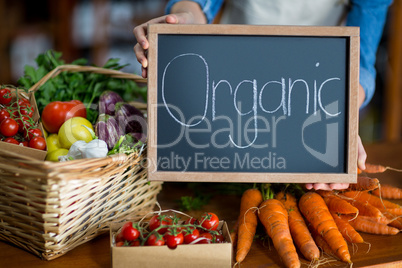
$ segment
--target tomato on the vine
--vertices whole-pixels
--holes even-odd
[[[29,129],[32,125],[31,120],[32,119],[27,116],[22,116],[15,119],[19,126],[19,130],[17,130],[21,133],[24,133],[24,129]]]
[[[10,114],[7,109],[4,108],[0,110],[0,124],[4,119],[12,117],[10,115]]]
[[[34,112],[34,108],[29,104],[24,104],[20,106],[19,111],[22,116],[27,116],[31,118],[33,117]]]
[[[28,128],[23,130],[24,137],[29,140],[33,139],[35,137],[43,137],[43,134],[39,128],[35,127],[30,127]]]
[[[208,232],[203,232],[205,233],[201,233],[199,237],[204,239],[199,240],[197,243],[198,244],[208,244],[212,243],[213,237],[213,235],[212,234]]]
[[[46,148],[46,142],[44,138],[40,136],[34,136],[29,142],[29,147],[40,150],[45,150]]]
[[[165,245],[165,241],[163,237],[164,236],[158,235],[158,236],[155,234],[151,234],[146,241],[145,245],[146,244],[148,246],[160,246]]]
[[[152,231],[158,228],[162,225],[166,225],[168,226],[172,224],[172,219],[165,215],[159,214],[161,215],[155,215],[150,219],[149,224],[149,230]],[[168,227],[160,228],[158,231],[159,234],[163,234],[167,231]]]
[[[165,244],[171,249],[175,249],[178,245],[183,244],[184,241],[184,237],[182,232],[178,230],[172,229],[168,231],[164,234]]]
[[[0,133],[5,136],[7,137],[11,137],[17,134],[18,132],[18,124],[14,119],[10,118],[5,118],[0,124]]]
[[[11,102],[12,98],[10,89],[6,88],[2,88],[1,90],[0,88],[0,104],[4,105],[8,105]]]
[[[29,142],[27,141],[21,141],[20,140],[19,145],[21,145],[25,147],[29,147]]]
[[[86,118],[87,114],[86,113],[86,107],[81,101],[77,100],[67,101],[68,102],[57,101],[51,102],[45,106],[42,112],[41,119],[42,117],[42,122],[46,130],[50,133],[57,133],[64,122],[73,117],[81,117]]]
[[[124,239],[124,240],[131,241],[135,240],[139,237],[140,233],[138,229],[134,227],[133,223],[132,222],[128,222],[123,225],[121,232]]]
[[[5,139],[2,141],[9,143],[18,145],[19,143],[17,140],[11,137],[9,137]]]
[[[210,212],[203,214],[200,221],[199,221],[202,227],[209,230],[215,230],[217,229],[219,224],[219,220],[218,216],[214,213]]]
[[[184,242],[185,244],[189,244],[193,242],[195,240],[199,238],[200,234],[199,230],[194,227],[189,227],[183,230],[184,234]]]

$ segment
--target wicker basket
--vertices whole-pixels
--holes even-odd
[[[81,244],[86,242],[107,231],[109,222],[127,218],[140,217],[153,210],[156,203],[156,198],[162,187],[162,182],[148,182],[146,168],[146,149],[129,155],[121,154],[103,158],[93,159],[84,159],[58,163],[38,160],[12,152],[0,151],[0,239],[10,242],[46,260],[51,260],[60,256]],[[143,82],[142,78],[131,74],[100,68],[69,65],[63,65],[50,72],[29,90],[36,90],[49,79],[64,71],[95,72],[119,78]]]

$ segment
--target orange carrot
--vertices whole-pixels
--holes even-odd
[[[402,188],[400,188],[393,186],[385,184],[386,185],[382,185],[377,189],[371,192],[375,195],[378,196],[379,196],[383,198],[390,199],[402,199]]]
[[[300,267],[300,261],[295,247],[293,241],[289,228],[288,219],[288,213],[286,209],[282,203],[278,200],[274,199],[267,199],[260,204],[258,216],[262,224],[263,224],[268,235],[271,238],[275,248],[286,267]]]
[[[396,216],[402,216],[402,208],[387,208],[387,212],[388,211],[395,215]]]
[[[239,225],[238,230],[237,250],[236,255],[236,261],[241,262],[245,259],[251,247],[253,241],[257,226],[258,222],[258,218],[256,212],[263,199],[261,192],[257,189],[253,188],[254,189],[249,189],[244,192],[241,199],[240,214],[238,220]]]
[[[358,231],[372,234],[387,235],[394,235],[398,233],[400,232],[397,228],[391,227],[385,224],[378,223],[364,219],[363,219],[359,217],[352,218],[348,215],[340,215],[341,218],[347,219],[352,226]]]
[[[365,170],[360,170],[358,169],[358,174],[362,173],[362,172],[371,173],[382,173],[386,171],[387,170],[391,170],[399,172],[402,172],[402,170],[400,169],[396,169],[388,166],[386,167],[382,165],[377,164],[373,164],[367,163],[365,164],[366,168]],[[360,171],[360,173],[359,172]]]
[[[321,195],[323,198],[329,210],[329,211],[344,214],[356,214],[359,212],[358,209],[348,202],[335,194],[331,191],[318,190],[317,193]]]
[[[376,178],[372,178],[365,176],[358,176],[357,179],[357,183],[354,183],[350,184],[348,190],[354,190],[361,191],[366,190],[368,191],[373,190],[378,188],[380,184],[378,179]]]
[[[364,191],[347,191],[349,192],[344,192],[343,195],[348,196],[346,197],[352,198],[361,202],[366,202],[372,205],[377,208],[401,208],[401,206],[397,204],[390,201],[384,200],[376,196]]]
[[[338,257],[338,258],[347,263],[351,263],[350,255],[347,244],[341,233],[339,231],[336,224],[329,211],[322,197],[318,194],[314,192],[308,192],[302,196],[299,202],[299,208],[302,213],[307,220],[318,233],[321,234]]]
[[[364,240],[358,232],[351,226],[349,222],[341,218],[338,214],[334,213],[330,213],[335,221],[336,224],[343,237],[348,241],[352,243],[364,243]]]
[[[367,173],[382,173],[386,171],[387,169],[386,167],[382,165],[376,164],[365,163],[366,169],[364,170],[363,171]]]
[[[388,224],[388,225],[396,228],[400,230],[402,230],[402,221],[401,217],[396,216],[385,210],[382,212],[385,217],[390,221]]]
[[[311,224],[310,225],[309,223],[308,228],[316,244],[322,251],[331,256],[335,258],[337,258],[337,257],[323,237],[315,231]]]
[[[239,221],[237,220],[235,223],[235,224],[233,228],[230,232],[230,236],[232,241],[232,246],[235,247],[237,246],[238,232]]]
[[[304,220],[298,208],[296,198],[292,194],[281,191],[274,197],[283,203],[285,207],[288,212],[289,218],[289,226],[292,237],[297,247],[304,256],[310,261],[319,259],[320,255],[320,252],[312,237]]]
[[[379,209],[368,203],[363,203],[357,200],[352,199],[350,200],[346,200],[349,202],[359,210],[359,215],[371,216],[372,217],[382,217],[383,215]]]
[[[356,216],[358,217],[365,220],[374,222],[383,224],[387,224],[386,225],[390,223],[392,221],[385,216],[379,217],[373,217],[361,215]]]

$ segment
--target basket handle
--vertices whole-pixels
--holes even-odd
[[[146,83],[147,79],[143,78],[139,75],[126,73],[116,70],[102,68],[100,67],[88,66],[74,65],[69,64],[65,65],[60,65],[55,68],[43,77],[34,85],[27,92],[35,92],[44,84],[50,79],[56,76],[60,73],[65,71],[70,72],[89,72],[101,74],[108,75],[115,78],[128,79],[132,80],[139,83]]]

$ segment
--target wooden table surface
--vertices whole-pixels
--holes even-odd
[[[17,267],[50,267],[65,268],[94,267],[111,267],[111,255],[109,236],[105,234],[71,250],[63,256],[51,261],[45,261],[19,248],[5,242],[0,241],[0,267],[10,268]],[[367,244],[355,245],[350,245],[350,250],[354,267],[402,267],[402,233],[392,236],[386,236],[362,234]],[[398,168],[402,168],[402,143],[398,144],[381,144],[365,145],[368,156],[367,162]],[[283,266],[272,245],[255,240],[249,253],[241,267],[283,267]],[[215,211],[221,219],[226,220],[231,228],[238,216],[239,202],[239,195],[224,195],[220,194],[212,198],[208,205],[203,207],[201,211]],[[158,200],[163,209],[178,208],[177,200],[182,196],[189,195],[189,192],[182,183],[164,183],[162,192],[158,196]],[[390,171],[375,175],[383,184],[388,183],[402,188],[402,173]],[[328,264],[319,265],[323,267],[347,267],[346,264],[327,257]],[[302,258],[302,267],[308,267],[309,263]],[[202,212],[197,210],[193,215]],[[397,202],[402,205],[402,199]]]

